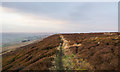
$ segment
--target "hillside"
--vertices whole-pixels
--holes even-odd
[[[92,70],[90,71],[99,70],[118,70],[118,60],[119,56],[118,51],[120,44],[120,33],[83,33],[77,34],[57,34],[50,36],[46,38],[41,41],[27,45],[17,49],[17,50],[1,55],[3,56],[2,63],[3,70],[1,71],[15,70],[19,71],[30,70]]]

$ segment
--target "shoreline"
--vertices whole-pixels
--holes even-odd
[[[0,55],[2,55],[15,50],[24,46],[34,43],[41,41],[49,36],[50,36],[52,35],[48,35],[41,38],[32,40],[31,41],[23,42],[16,43],[6,47],[2,47],[2,44],[1,46],[1,50]]]
[[[38,40],[34,40],[26,42],[21,43],[23,42],[19,43],[17,43],[13,45],[11,45],[7,47],[2,47],[2,53],[1,51],[0,55],[2,55],[15,50],[19,48],[33,43],[38,42],[44,39],[43,37],[42,39]]]

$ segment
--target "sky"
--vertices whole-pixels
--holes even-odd
[[[0,8],[1,8],[0,13],[2,17],[0,17],[2,21],[0,24],[2,24],[2,32],[105,32],[118,31],[118,3],[116,2],[3,2],[1,7]]]

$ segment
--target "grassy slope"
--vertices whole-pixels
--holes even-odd
[[[54,35],[49,37],[48,37],[41,41],[40,42],[31,44],[18,49],[17,50],[3,55],[3,71],[8,70],[48,70],[49,68],[49,66],[50,68],[52,64],[51,61],[53,60],[53,56],[55,55],[57,51],[56,47],[59,46],[60,40],[59,36],[58,35]]]
[[[80,34],[62,34],[62,35],[67,41],[66,43],[65,40],[60,37],[60,35],[54,35],[50,36],[39,42],[27,45],[28,46],[24,46],[14,51],[3,55],[3,71],[10,70],[19,70],[17,71],[24,70],[49,70],[50,68],[53,70],[64,70],[62,69],[69,70],[84,70],[88,69],[95,70],[117,70],[118,68],[118,56],[119,58],[118,51],[118,46],[120,46],[120,39],[119,37],[120,33],[85,33]],[[60,41],[63,40],[63,43]],[[55,65],[55,68],[52,66]],[[67,45],[68,45],[70,46],[66,46]],[[55,62],[54,64],[52,63]],[[67,49],[65,48],[67,47]],[[57,49],[58,48],[60,49]]]

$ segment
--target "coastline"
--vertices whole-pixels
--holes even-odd
[[[2,53],[1,51],[0,55],[2,55],[15,50],[19,48],[33,43],[38,42],[44,39],[45,38],[38,40],[34,40],[26,42],[16,43],[18,44],[11,45],[7,47],[2,48]]]

